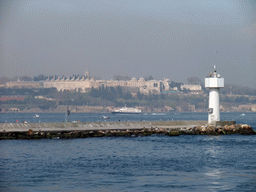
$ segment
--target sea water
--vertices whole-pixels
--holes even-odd
[[[0,191],[256,191],[256,135],[238,135],[204,136],[183,135],[176,137],[172,137],[161,135],[153,135],[145,137],[110,137],[75,139],[68,139],[12,140],[0,140]],[[163,114],[120,115],[104,114],[70,114],[70,121],[104,121],[101,116],[111,116],[106,121],[114,121],[183,120],[207,120],[207,113],[167,113]],[[1,114],[1,122],[22,121],[61,122],[65,119],[64,114],[39,114],[38,119],[32,114]],[[238,123],[248,124],[256,129],[256,113],[246,113],[242,115],[238,113],[221,113],[222,120],[234,120]]]

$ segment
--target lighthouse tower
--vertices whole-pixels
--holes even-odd
[[[219,89],[223,87],[224,87],[224,78],[220,78],[220,74],[217,74],[216,70],[216,66],[214,64],[214,72],[208,74],[207,77],[206,79],[205,77],[205,87],[208,88],[209,88],[209,100],[208,119],[208,124],[216,125],[216,121],[220,121],[220,117],[219,100]]]

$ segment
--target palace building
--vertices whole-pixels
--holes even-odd
[[[75,75],[68,77],[59,77],[55,76],[42,81],[18,81],[8,82],[6,85],[7,87],[12,88],[16,87],[19,88],[55,88],[59,91],[68,91],[85,92],[89,92],[93,88],[98,88],[103,86],[106,87],[116,87],[120,86],[132,90],[139,91],[144,94],[158,94],[172,90],[170,87],[170,79],[158,80],[146,80],[142,77],[138,79],[134,77],[130,80],[95,80],[95,78],[90,76],[90,72],[86,70],[85,75],[81,76],[77,75],[76,77]],[[201,89],[201,87],[196,87],[196,89]],[[188,89],[190,87],[183,87]]]

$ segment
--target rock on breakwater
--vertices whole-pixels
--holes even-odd
[[[256,133],[252,128],[252,127],[246,124],[231,124],[233,125],[215,126],[210,125],[204,126],[196,126],[192,128],[181,129],[182,134],[199,135],[217,135],[234,134],[251,135],[255,135]]]

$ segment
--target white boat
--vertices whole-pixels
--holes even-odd
[[[143,112],[139,109],[135,108],[127,108],[125,104],[125,107],[123,107],[117,110],[111,112],[114,114],[140,114]]]
[[[37,114],[35,114],[35,116],[32,117],[37,118],[40,116]]]
[[[164,113],[152,113],[152,115],[167,115]]]
[[[102,116],[101,119],[110,119],[110,117],[106,116]]]

